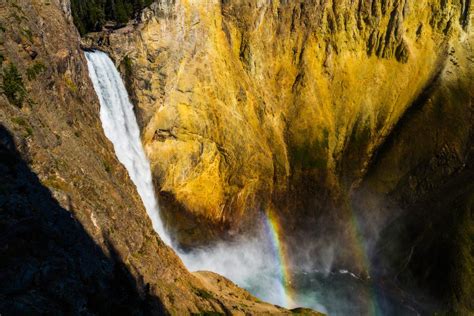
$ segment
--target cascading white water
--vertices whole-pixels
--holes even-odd
[[[159,208],[154,190],[149,162],[144,152],[140,138],[140,132],[128,94],[121,77],[114,64],[106,53],[97,51],[85,53],[88,63],[89,73],[100,102],[100,117],[105,134],[113,144],[117,158],[126,168],[145,206],[148,215],[151,219],[155,230],[164,242],[173,247],[190,271],[205,270],[217,272],[229,278],[238,284],[250,290],[256,295],[265,300],[289,308],[287,298],[282,295],[284,285],[281,280],[281,274],[271,242],[263,232],[253,237],[244,237],[231,243],[222,243],[203,249],[197,249],[189,253],[183,253],[172,244],[161,220]]]
[[[341,304],[340,297],[353,297],[355,293],[372,293],[372,285],[365,286],[355,275],[350,275],[348,271],[342,270],[338,273],[332,273],[335,277],[335,281],[340,282],[341,276],[348,278],[353,278],[356,282],[349,280],[349,287],[340,294],[339,288],[331,290],[332,281],[328,282],[327,276],[319,273],[304,273],[303,278],[305,282],[310,284],[308,288],[300,289],[299,293],[289,301],[284,292],[284,284],[281,279],[282,275],[275,251],[279,249],[272,248],[272,240],[268,238],[268,232],[261,231],[255,236],[244,236],[232,242],[223,242],[213,246],[202,249],[197,249],[189,253],[184,253],[174,247],[176,252],[181,258],[189,270],[207,270],[219,273],[229,278],[238,284],[250,290],[259,297],[274,304],[290,307],[297,303],[306,306],[325,312],[325,308],[319,304],[317,297],[326,295],[326,303],[333,308],[334,314],[348,314],[348,310],[354,312],[354,305],[362,306],[373,306],[372,302],[347,300],[347,304]],[[140,133],[131,102],[121,77],[114,64],[104,52],[85,52],[88,63],[89,74],[100,102],[100,117],[105,134],[113,144],[117,158],[126,168],[145,206],[148,215],[152,221],[154,229],[165,243],[173,247],[171,239],[167,233],[161,220],[159,208],[155,194],[149,162],[144,152],[140,138]],[[333,297],[333,293],[337,293],[337,300]],[[414,311],[408,306],[410,314]]]
[[[131,179],[135,185],[153,225],[154,230],[159,234],[161,238],[166,244],[171,245],[171,241],[165,230],[160,217],[159,208],[154,190],[149,162],[144,152],[140,138],[140,132],[132,105],[129,99],[128,94],[121,77],[114,64],[110,59],[107,54],[98,51],[85,53],[88,63],[89,73],[100,102],[100,117],[105,134],[112,143],[118,160],[124,165],[128,172]]]

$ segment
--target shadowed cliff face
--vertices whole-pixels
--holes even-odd
[[[166,287],[167,281],[159,285],[157,275],[161,272],[165,280],[167,274],[182,275],[185,283],[188,274],[178,259],[155,235],[138,196],[125,171],[115,158],[112,147],[103,134],[98,115],[98,103],[87,73],[85,60],[79,47],[79,35],[56,1],[47,5],[40,1],[5,1],[0,3],[0,49],[2,57],[1,69],[0,122],[11,133],[19,153],[14,152],[15,159],[22,157],[25,163],[18,162],[20,169],[15,177],[14,168],[5,174],[6,182],[1,183],[21,195],[17,199],[7,194],[8,205],[2,208],[3,225],[11,232],[20,229],[24,235],[7,237],[6,260],[2,272],[12,271],[16,262],[22,259],[26,281],[20,284],[15,294],[29,296],[42,302],[30,303],[39,310],[46,308],[47,300],[56,300],[55,304],[76,312],[84,305],[94,311],[94,306],[107,308],[108,303],[94,302],[94,294],[103,296],[117,288],[117,302],[109,303],[119,308],[127,302],[126,297],[120,302],[121,296],[130,296],[132,304],[140,310],[139,302],[148,296],[155,297],[175,291]],[[56,279],[42,283],[43,278],[51,278],[47,260],[55,261],[50,264],[52,269],[66,262]],[[131,279],[124,282],[125,290],[114,284],[128,278],[120,275],[123,261],[123,274]],[[147,266],[148,255],[157,263],[153,266]],[[70,303],[73,296],[82,297],[81,302]],[[63,287],[65,294],[64,303],[58,293]],[[80,262],[71,262],[69,255],[77,258]],[[45,265],[36,262],[44,257]],[[80,253],[82,241],[84,245],[84,254]],[[49,292],[48,283],[56,287]],[[81,275],[67,277],[76,271]],[[159,313],[155,306],[149,311]],[[8,303],[8,295],[1,300]],[[28,243],[22,248],[21,242]],[[188,294],[194,296],[190,288]],[[91,292],[87,291],[90,282]],[[20,181],[30,182],[24,185]]]
[[[474,278],[472,267],[474,262],[472,231],[474,189],[473,184],[473,151],[474,145],[473,112],[473,55],[472,51],[473,37],[470,35],[451,47],[445,68],[432,86],[421,95],[398,123],[394,131],[379,150],[359,188],[353,192],[353,208],[363,214],[389,214],[398,208],[399,216],[391,218],[380,233],[380,238],[374,248],[374,269],[385,278],[396,275],[396,280],[411,287],[429,289],[430,297],[436,297],[438,306],[451,303],[452,311],[458,314],[470,314],[474,309],[474,301],[471,294]],[[371,202],[366,196],[382,198],[391,203],[378,204]]]
[[[387,274],[391,276],[404,274],[414,258],[419,258],[431,247],[411,247],[420,240],[431,240],[425,245],[434,245],[443,239],[442,233],[431,229],[446,220],[454,231],[470,231],[467,226],[451,219],[470,213],[464,207],[469,199],[463,197],[458,204],[452,204],[452,190],[442,197],[439,192],[447,180],[463,187],[468,180],[472,140],[473,42],[471,1],[344,1],[184,1],[158,1],[142,13],[140,21],[117,31],[91,34],[84,40],[85,46],[99,46],[111,54],[122,71],[134,100],[142,129],[142,139],[150,160],[168,225],[183,246],[201,244],[251,228],[260,211],[273,210],[280,214],[295,261],[311,258],[317,261],[328,248],[333,249],[329,265],[337,268],[351,266],[354,270],[376,274],[365,261],[386,259],[405,263]],[[469,282],[456,282],[456,290],[467,293],[472,283],[469,265],[473,256],[458,261],[473,246],[466,234],[444,248],[459,247],[447,256],[446,264],[456,266],[452,281],[467,273]],[[400,240],[401,247],[414,251],[403,252],[395,259],[379,250],[379,239]],[[408,241],[383,228],[397,221],[414,235]],[[438,275],[427,272],[420,282],[421,287],[435,288],[444,282]],[[431,268],[426,260],[413,263],[419,271]],[[463,293],[456,300],[467,306],[472,302]],[[453,301],[449,292],[435,294],[444,300]],[[437,197],[443,206],[430,207]],[[299,251],[304,243],[306,249],[301,257]],[[402,284],[411,277],[399,277]]]
[[[68,210],[62,208],[17,151],[13,138],[5,128],[0,125],[0,181],[1,185],[0,198],[0,219],[2,234],[0,245],[2,260],[0,264],[0,279],[3,285],[0,291],[0,309],[2,313],[15,314],[75,313],[81,311],[98,314],[109,313],[120,313],[147,314],[153,311],[160,313],[164,312],[161,303],[155,297],[147,297],[135,283],[134,278],[120,260],[112,245],[107,242],[108,248],[107,255],[95,243],[77,220],[73,218]]]

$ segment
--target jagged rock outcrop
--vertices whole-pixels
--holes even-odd
[[[1,65],[0,124],[0,224],[2,233],[0,239],[0,283],[0,314],[60,313],[69,314],[90,313],[169,314],[180,315],[204,312],[238,315],[245,314],[288,314],[292,312],[259,301],[230,282],[212,274],[191,275],[173,251],[163,243],[153,230],[139,197],[125,170],[115,157],[112,146],[104,136],[99,118],[99,103],[88,76],[86,61],[80,48],[79,35],[71,21],[66,0],[2,0],[0,4],[0,61]],[[237,293],[234,297],[216,287],[212,282],[223,282],[226,291]]]

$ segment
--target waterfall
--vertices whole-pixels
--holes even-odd
[[[213,245],[188,252],[184,252],[175,246],[175,251],[190,271],[203,270],[213,271],[225,276],[263,300],[286,307],[307,306],[324,312],[328,311],[338,315],[354,314],[354,310],[364,311],[375,306],[376,299],[373,294],[374,284],[365,283],[355,275],[346,270],[328,273],[303,267],[293,267],[298,273],[289,270],[287,259],[280,242],[278,221],[268,215],[264,220],[264,228],[253,235],[241,236],[232,241],[220,242]],[[173,246],[161,220],[159,208],[155,194],[149,162],[144,152],[140,137],[140,132],[133,109],[121,77],[114,64],[106,54],[101,52],[86,52],[89,74],[100,102],[100,117],[105,134],[112,143],[118,160],[124,165],[142,200],[155,230],[166,244]],[[393,308],[398,314],[413,315],[415,310],[404,302],[400,303],[382,295],[384,308]],[[291,281],[294,277],[299,285],[296,289]],[[307,252],[308,260],[312,260],[311,252]],[[367,314],[365,311],[357,314]],[[325,309],[327,305],[332,309]]]
[[[165,230],[159,214],[159,208],[154,190],[150,166],[142,146],[138,124],[128,94],[121,77],[114,64],[104,52],[85,52],[88,63],[89,74],[100,102],[100,117],[105,134],[113,144],[117,158],[126,168],[145,206],[148,215],[151,219],[155,230],[164,242],[173,247],[171,239]],[[288,307],[287,299],[282,294],[284,290],[284,285],[281,281],[280,268],[270,241],[263,231],[255,236],[246,236],[232,242],[224,242],[202,249],[197,249],[191,252],[185,253],[174,247],[176,252],[190,271],[202,270],[213,271],[222,274],[266,301]]]
[[[153,225],[154,229],[166,244],[171,245],[171,241],[163,226],[160,216],[159,208],[154,190],[149,162],[144,152],[140,137],[140,132],[132,105],[129,99],[128,94],[121,77],[114,64],[106,54],[102,52],[97,51],[95,52],[85,52],[88,63],[89,74],[99,99],[100,105],[100,117],[105,135],[112,143],[118,160],[125,166],[131,179],[135,185]]]

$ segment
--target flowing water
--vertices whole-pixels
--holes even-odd
[[[263,234],[230,243],[216,245],[203,249],[197,249],[192,252],[184,253],[172,244],[171,239],[165,229],[160,216],[160,212],[154,190],[149,162],[144,152],[140,138],[140,132],[128,94],[121,77],[114,64],[107,54],[98,51],[85,53],[88,63],[89,73],[100,102],[100,117],[105,134],[112,143],[118,160],[125,166],[144,204],[148,215],[151,219],[155,230],[164,242],[173,247],[190,271],[205,270],[217,272],[227,277],[243,287],[253,289],[253,293],[261,298],[283,306],[288,306],[280,273],[280,268],[271,241]]]
[[[184,253],[172,244],[172,240],[166,231],[160,217],[160,211],[155,194],[149,162],[144,152],[140,138],[140,132],[128,94],[120,75],[111,59],[104,52],[85,52],[88,63],[89,73],[100,102],[100,117],[105,134],[112,143],[118,160],[124,165],[137,189],[155,229],[163,241],[174,248],[190,271],[203,270],[213,271],[225,276],[263,300],[285,307],[305,306],[334,315],[417,315],[412,309],[390,297],[380,300],[380,292],[369,282],[360,280],[348,273],[342,272],[322,274],[316,271],[301,273],[290,272],[285,252],[280,242],[280,226],[275,218],[270,215],[263,215],[261,229],[256,235],[243,237],[232,242],[221,243],[202,249],[197,249],[189,253]],[[385,312],[381,313],[378,309],[381,301]]]
[[[98,52],[85,52],[88,63],[89,74],[92,81],[100,102],[100,117],[105,135],[112,143],[118,160],[125,166],[131,179],[135,185],[140,196],[143,202],[148,215],[152,221],[154,230],[158,233],[163,241],[169,245],[171,241],[163,226],[159,213],[159,209],[154,190],[149,162],[144,152],[140,138],[140,132],[133,109],[128,94],[121,77],[114,64],[106,53]]]

